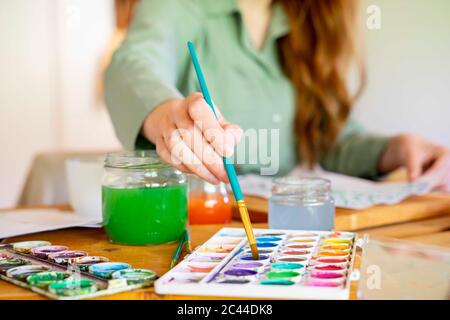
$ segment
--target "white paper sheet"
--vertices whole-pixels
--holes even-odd
[[[317,168],[313,171],[309,171],[299,166],[288,175],[293,176],[317,176],[327,179],[331,181],[333,195],[336,207],[355,209],[364,209],[375,205],[386,204],[396,204],[410,196],[423,194],[430,191],[435,184],[435,177],[429,177],[418,180],[412,183],[406,183],[376,182],[325,171],[321,168]],[[254,175],[256,174],[240,175],[239,180],[243,193],[247,195],[260,197],[268,199],[271,195],[272,183],[273,177]]]
[[[21,209],[23,210],[0,211],[0,239],[34,233],[61,229],[80,226],[91,225],[98,223],[98,221],[92,221],[92,218],[83,217],[70,212],[53,209]]]

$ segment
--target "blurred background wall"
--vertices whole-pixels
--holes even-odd
[[[116,139],[101,97],[100,80],[102,67],[108,60],[108,51],[120,38],[116,28],[124,25],[123,17],[116,20],[115,0],[0,0],[0,208],[15,206],[36,153],[52,150],[61,151],[87,151],[119,149],[120,145]],[[355,117],[371,130],[387,134],[409,131],[418,133],[450,147],[450,18],[450,0],[362,0],[364,12],[368,5],[374,4],[380,6],[382,22],[380,30],[364,30],[367,46],[369,79],[367,89],[355,111]],[[127,2],[118,0],[117,4],[122,5]]]

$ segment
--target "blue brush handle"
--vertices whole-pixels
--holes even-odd
[[[212,110],[217,120],[218,118],[215,109],[213,105],[205,79],[197,57],[193,43],[190,40],[187,45],[190,53],[200,86],[201,90],[205,100],[208,104]],[[243,196],[241,190],[234,167],[231,158],[223,157],[223,161],[230,183],[236,201],[243,200]]]

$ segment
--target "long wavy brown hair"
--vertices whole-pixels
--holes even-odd
[[[298,149],[301,159],[311,167],[333,148],[340,132],[349,116],[354,101],[364,87],[365,77],[364,66],[360,59],[361,53],[357,45],[359,36],[357,31],[358,23],[359,0],[279,0],[284,7],[290,26],[290,33],[279,40],[279,50],[284,72],[291,81],[295,90],[296,98],[295,134],[298,141]],[[347,85],[350,69],[354,66],[358,68],[359,82],[357,90],[352,95]]]

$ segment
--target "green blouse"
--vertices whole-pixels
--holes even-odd
[[[252,46],[236,0],[141,0],[125,40],[115,54],[105,76],[105,98],[118,138],[127,149],[154,147],[140,133],[143,121],[153,108],[170,99],[184,97],[200,89],[186,46],[188,39],[194,42],[212,97],[226,119],[241,126],[247,134],[238,147],[238,154],[246,156],[247,164],[237,164],[238,173],[256,172],[269,166],[267,157],[279,157],[279,175],[287,174],[299,161],[293,132],[294,92],[291,84],[282,71],[277,50],[276,40],[290,31],[283,8],[278,3],[274,4],[270,27],[262,49],[258,51]],[[322,158],[321,164],[325,169],[352,175],[372,178],[377,175],[377,162],[388,138],[366,133],[354,121],[349,121],[334,149]],[[260,139],[267,133],[267,140],[260,140],[260,146],[246,143],[255,132]],[[279,129],[279,143],[272,143],[271,136],[271,129]],[[240,148],[243,143],[246,148]]]

